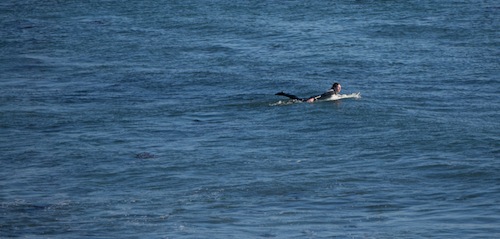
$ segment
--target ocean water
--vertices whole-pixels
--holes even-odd
[[[216,0],[208,1],[127,1],[113,0],[63,1],[3,0],[0,7],[0,238],[500,238],[500,3],[496,1],[435,0],[243,1]],[[362,98],[323,102],[291,104],[287,99],[273,94],[283,91],[305,97],[325,92],[333,82],[341,82],[344,93],[361,92]]]

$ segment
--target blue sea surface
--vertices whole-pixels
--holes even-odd
[[[63,1],[3,0],[0,7],[0,238],[500,238],[500,3],[494,0],[390,1],[386,0],[238,1],[221,0],[201,1],[127,1],[113,0]],[[344,94],[361,92],[361,98],[309,103],[294,103],[274,93],[282,91],[304,97],[321,94],[334,82],[341,82]]]

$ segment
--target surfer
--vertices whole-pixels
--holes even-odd
[[[300,98],[294,95],[288,94],[283,92],[279,92],[274,95],[276,95],[285,96],[291,99],[300,101],[305,102],[311,103],[318,100],[325,99],[326,99],[332,96],[333,95],[337,95],[341,90],[341,86],[340,84],[336,82],[332,86],[328,91],[320,95],[315,96],[308,98]]]

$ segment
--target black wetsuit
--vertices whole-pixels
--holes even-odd
[[[305,101],[308,99],[303,99],[298,97],[294,95],[288,94],[283,92],[279,92],[274,95],[277,95],[285,96],[287,97],[294,100]]]
[[[301,101],[306,101],[309,99],[314,98],[315,100],[319,100],[331,97],[333,95],[337,93],[332,89],[330,89],[330,90],[320,95],[315,96],[307,98],[300,98],[294,95],[288,94],[289,93],[279,92],[274,95],[278,95],[285,96],[291,99]]]

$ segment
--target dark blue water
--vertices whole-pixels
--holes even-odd
[[[450,0],[394,1],[371,0],[313,1],[50,1],[9,0],[0,2],[0,238],[401,238],[495,238],[500,236],[500,30],[500,4],[494,0],[471,1]],[[361,92],[362,98],[323,102],[289,104],[274,92],[283,91],[305,97],[324,92],[335,82],[341,82],[344,93]]]

